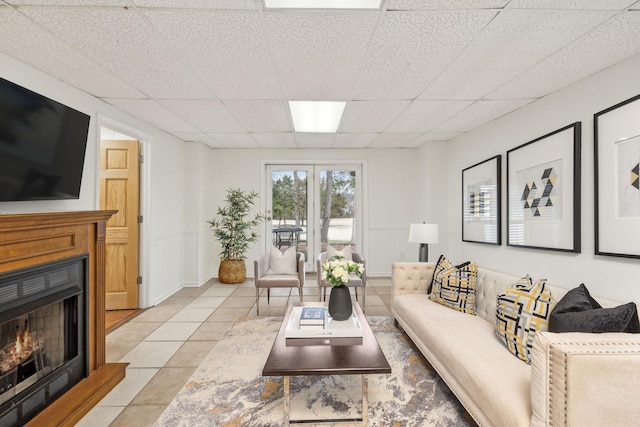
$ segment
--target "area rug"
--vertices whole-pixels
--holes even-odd
[[[283,377],[262,377],[261,372],[282,320],[269,317],[238,322],[216,345],[154,425],[158,427],[198,426],[238,427],[242,426],[261,427],[281,426],[283,422]],[[444,383],[407,337],[395,326],[392,317],[375,316],[367,318],[392,369],[392,374],[368,375],[369,425],[384,427],[424,426],[459,427],[476,425]],[[361,417],[362,399],[361,377],[356,375],[339,376],[309,376],[291,377],[291,417],[308,419],[345,418]]]

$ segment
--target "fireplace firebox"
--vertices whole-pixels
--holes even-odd
[[[52,402],[88,375],[87,326],[88,319],[86,286],[88,282],[87,254],[34,266],[0,275],[0,427],[18,426],[26,423]]]

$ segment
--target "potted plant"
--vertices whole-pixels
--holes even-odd
[[[218,208],[216,218],[208,221],[216,239],[221,243],[222,249],[220,253],[221,259],[218,275],[220,282],[229,284],[245,282],[246,277],[245,259],[249,244],[257,241],[258,233],[252,229],[261,223],[264,217],[260,212],[251,217],[251,211],[259,194],[253,191],[247,193],[239,189],[228,189],[224,205]]]

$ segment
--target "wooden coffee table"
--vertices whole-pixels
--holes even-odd
[[[295,343],[285,337],[286,329],[294,306],[313,306],[326,305],[321,302],[300,302],[291,304],[288,309],[262,372],[262,376],[284,376],[284,426],[293,423],[307,423],[311,420],[290,420],[290,377],[304,375],[362,375],[362,418],[352,419],[312,420],[317,422],[347,422],[362,421],[362,425],[367,425],[368,399],[368,389],[367,374],[382,374],[391,373],[391,368],[374,335],[358,303],[353,303],[354,309],[363,328],[363,338],[353,338],[350,343],[348,338],[309,338],[296,338]],[[301,351],[300,346],[304,346],[306,351]]]

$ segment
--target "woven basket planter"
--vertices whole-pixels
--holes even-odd
[[[218,274],[218,278],[222,283],[229,284],[236,284],[244,282],[246,278],[246,268],[244,260],[227,260],[221,259]]]

